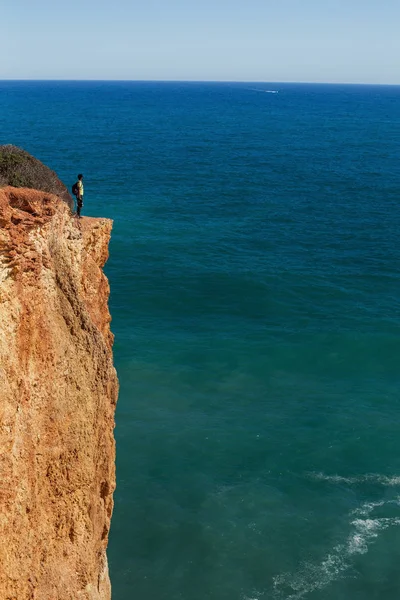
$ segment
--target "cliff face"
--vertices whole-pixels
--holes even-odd
[[[0,598],[6,600],[105,600],[111,597],[106,554],[115,483],[114,413],[118,386],[112,359],[112,338],[108,305],[109,286],[101,269],[108,257],[108,245],[112,222],[107,220],[71,217],[68,206],[56,196],[28,189],[0,188]]]

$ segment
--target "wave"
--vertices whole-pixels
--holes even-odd
[[[350,485],[353,485],[365,483],[373,483],[389,487],[400,486],[400,476],[393,476],[391,477],[372,473],[353,477],[345,477],[337,475],[326,475],[320,471],[316,473],[312,472],[307,475],[314,480],[325,481],[338,484],[338,483],[342,483]]]
[[[315,590],[323,589],[347,571],[351,566],[354,555],[367,554],[369,546],[378,538],[380,533],[392,526],[400,525],[400,518],[396,517],[388,518],[372,518],[372,514],[375,509],[386,504],[394,504],[400,505],[400,497],[396,500],[384,501],[366,503],[350,513],[350,524],[351,528],[350,533],[345,542],[334,547],[319,564],[304,563],[299,571],[295,573],[287,573],[276,576],[273,581],[273,597],[277,600],[299,600]]]

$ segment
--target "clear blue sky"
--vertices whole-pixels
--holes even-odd
[[[366,83],[400,83],[400,0],[68,0],[5,0],[1,9],[3,26],[0,38],[0,79],[128,79],[262,81],[355,82]]]

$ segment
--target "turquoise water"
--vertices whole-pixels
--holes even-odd
[[[400,447],[399,424],[400,294],[399,193],[400,87],[312,86],[269,84],[53,83],[0,83],[1,143],[11,142],[22,146],[56,170],[71,185],[79,171],[85,173],[85,214],[113,217],[115,224],[107,273],[110,279],[116,364],[122,386],[117,415],[118,484],[109,553],[114,600],[291,600],[397,600],[400,592]]]

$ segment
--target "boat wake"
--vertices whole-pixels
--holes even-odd
[[[277,94],[279,93],[279,90],[267,90],[255,88],[247,88],[251,91],[255,91],[260,93]]]

